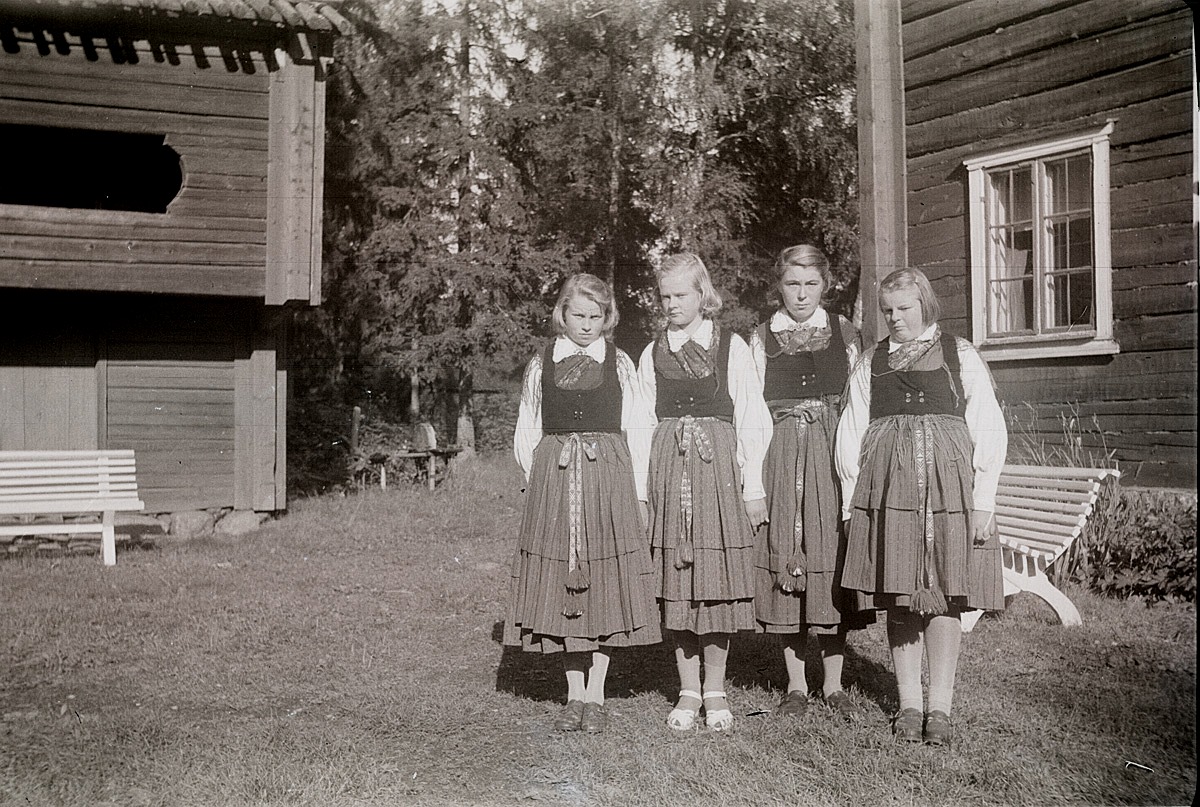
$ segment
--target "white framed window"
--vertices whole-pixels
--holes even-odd
[[[1120,350],[1112,335],[1111,247],[1109,209],[1109,137],[1114,127],[1111,121],[1101,129],[1086,134],[969,159],[963,162],[968,172],[970,208],[972,325],[973,341],[989,360],[1022,359],[1058,356],[1112,354]]]

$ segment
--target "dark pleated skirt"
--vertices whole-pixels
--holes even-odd
[[[832,443],[838,415],[835,401],[817,410],[811,420],[800,417],[786,417],[777,421],[764,465],[764,476],[770,522],[757,533],[755,613],[760,631],[771,633],[797,633],[810,627],[818,633],[833,633],[840,629],[864,627],[874,621],[874,611],[857,611],[854,598],[839,585],[846,548],[841,522],[840,484],[832,464]],[[789,561],[799,561],[805,570],[801,580],[789,574]]]
[[[733,632],[754,629],[754,539],[742,496],[741,477],[736,458],[736,439],[733,424],[714,418],[696,418],[695,425],[705,433],[713,451],[706,460],[698,447],[682,453],[677,429],[682,421],[673,418],[660,422],[653,437],[649,481],[651,516],[651,545],[664,627],[701,634]],[[685,467],[689,476],[692,505],[691,542],[692,564],[678,563],[687,532],[682,508]]]
[[[571,516],[570,491],[573,469],[570,461],[560,468],[560,458],[569,435],[546,435],[535,449],[518,547],[513,563],[504,644],[542,652],[588,652],[599,648],[654,644],[662,640],[655,600],[656,585],[645,532],[640,523],[630,457],[624,437],[618,434],[586,434],[582,440],[596,443],[594,460],[579,452],[582,475],[579,517],[583,526],[578,551],[579,567],[590,581],[586,591],[568,591]]]
[[[947,602],[962,608],[1001,610],[1004,606],[1000,545],[975,548],[969,531],[973,504],[973,446],[964,420],[946,415],[896,415],[872,421],[863,442],[860,457],[860,472],[853,498],[842,586],[859,592],[859,606],[881,608],[909,608],[922,576],[923,557],[931,560],[937,582]],[[928,506],[932,515],[932,546],[926,547],[925,511],[918,486],[919,466],[926,468]]]

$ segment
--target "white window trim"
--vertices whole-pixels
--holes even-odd
[[[1116,122],[1110,120],[1103,128],[1086,134],[1017,148],[964,160],[968,175],[970,207],[968,212],[970,226],[972,341],[989,361],[1114,354],[1119,352],[1119,346],[1113,338],[1109,138]],[[1051,334],[988,339],[987,334],[987,261],[985,172],[993,168],[1090,147],[1093,167],[1092,173],[1095,330],[1085,335],[1069,334]]]

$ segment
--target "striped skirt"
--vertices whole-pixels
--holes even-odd
[[[832,464],[832,444],[838,416],[836,395],[826,399],[810,399],[783,410],[772,405],[776,425],[763,468],[770,522],[757,532],[755,614],[761,631],[769,633],[798,633],[811,626],[818,633],[831,633],[844,628],[860,628],[874,621],[874,611],[856,611],[852,597],[838,585],[846,547],[841,526],[840,484]]]
[[[649,546],[640,521],[628,447],[622,434],[546,435],[535,449],[518,548],[512,566],[504,644],[542,652],[588,652],[598,648],[654,644],[662,640],[655,604],[655,577],[650,564]]]
[[[948,415],[895,415],[872,421],[864,438],[860,456],[860,472],[853,497],[842,585],[862,593],[861,606],[880,608],[899,607],[928,612],[919,602],[931,592],[959,608],[1000,610],[1004,608],[1001,556],[998,540],[984,547],[973,546],[970,523],[973,501],[973,446],[964,420]]]
[[[754,628],[754,537],[742,498],[741,475],[736,459],[736,440],[733,425],[717,418],[666,419],[657,426],[652,443],[649,479],[651,518],[651,545],[664,626],[669,629],[700,634],[729,633]]]

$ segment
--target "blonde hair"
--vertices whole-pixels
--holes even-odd
[[[570,301],[577,296],[591,301],[600,307],[605,316],[602,328],[602,336],[609,339],[619,321],[619,315],[612,290],[606,282],[597,276],[587,273],[578,273],[569,277],[563,284],[553,310],[552,317],[555,334],[561,336],[566,333],[565,310]]]
[[[819,273],[823,282],[822,303],[834,285],[828,257],[817,247],[807,244],[801,244],[785,248],[779,254],[774,266],[777,285],[782,283],[783,277],[790,268],[797,267],[816,269]]]
[[[701,316],[710,317],[719,312],[723,304],[722,300],[713,285],[710,274],[702,260],[694,253],[682,252],[665,257],[655,273],[657,281],[669,274],[686,273],[701,296]]]
[[[922,308],[923,325],[928,326],[938,322],[941,312],[940,303],[927,277],[921,270],[913,268],[903,268],[894,271],[886,276],[879,286],[879,303],[882,311],[883,293],[901,290],[916,289]]]

